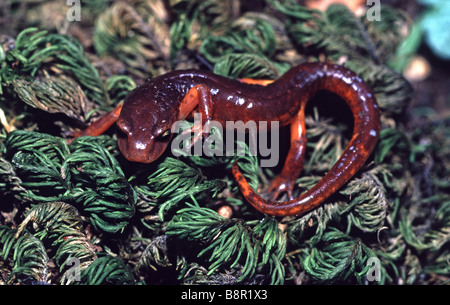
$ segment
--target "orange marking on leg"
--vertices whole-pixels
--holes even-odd
[[[249,84],[253,84],[257,85],[266,86],[274,82],[274,80],[262,80],[247,78],[240,78],[242,79],[237,79],[241,82]]]

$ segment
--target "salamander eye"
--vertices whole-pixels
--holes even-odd
[[[158,140],[161,141],[165,141],[170,137],[171,131],[172,130],[168,129],[160,133],[159,137],[158,135]]]

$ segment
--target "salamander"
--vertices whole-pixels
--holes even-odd
[[[271,183],[267,191],[271,194],[270,200],[263,199],[249,184],[240,171],[237,161],[232,165],[232,173],[243,195],[249,203],[262,213],[277,216],[287,216],[303,214],[315,208],[344,185],[365,163],[375,146],[380,132],[380,112],[376,99],[369,86],[356,74],[350,70],[339,65],[315,62],[301,64],[292,68],[276,80],[262,83],[256,81],[231,79],[206,71],[193,69],[172,71],[149,80],[129,94],[122,105],[84,130],[79,132],[74,136],[91,135],[99,135],[116,122],[118,129],[118,146],[125,158],[133,162],[149,163],[159,158],[166,149],[172,137],[171,127],[176,121],[183,120],[197,108],[205,125],[193,127],[199,135],[212,120],[224,125],[228,121],[247,121],[266,122],[270,129],[270,122],[279,121],[279,126],[290,125],[290,148],[281,172]],[[304,164],[306,145],[305,108],[308,102],[320,90],[330,91],[341,97],[352,111],[354,122],[353,134],[341,157],[317,184],[307,191],[295,198],[292,193],[295,181],[298,177]],[[289,201],[279,202],[275,200],[283,193],[287,193]]]

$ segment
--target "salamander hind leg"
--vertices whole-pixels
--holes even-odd
[[[289,200],[293,199],[293,189],[295,185],[295,181],[301,173],[303,167],[306,147],[306,140],[305,117],[304,111],[306,102],[302,102],[301,108],[297,115],[291,123],[290,128],[291,135],[290,148],[282,171],[271,183],[266,191],[270,196],[271,200],[276,200],[281,194],[286,193],[288,196]]]

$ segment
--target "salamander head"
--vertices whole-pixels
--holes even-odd
[[[118,129],[118,142],[119,148],[125,158],[130,161],[144,163],[149,163],[154,161],[161,156],[169,144],[172,137],[171,128],[177,117],[177,99],[172,96],[158,94],[157,90],[151,90],[147,84],[135,90],[126,98],[119,118],[117,122]]]

